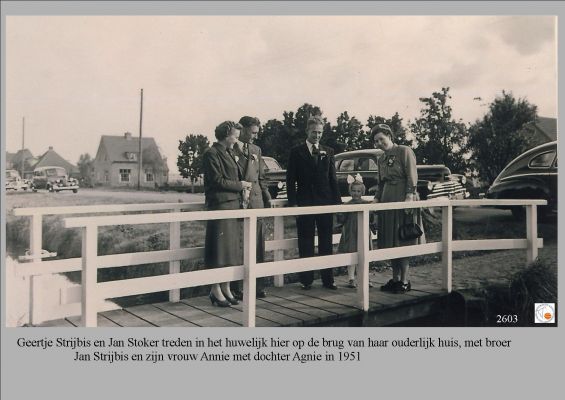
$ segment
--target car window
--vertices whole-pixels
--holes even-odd
[[[342,172],[349,172],[354,170],[355,160],[353,159],[344,159],[340,165],[339,167],[339,171]]]
[[[554,163],[554,168],[557,169],[558,167],[558,157],[556,156]]]
[[[529,165],[532,168],[549,168],[551,165],[555,157],[556,153],[557,152],[547,152],[538,155],[531,159]]]
[[[376,171],[378,168],[376,163],[374,159],[370,157],[365,157],[363,158],[359,158],[356,170],[359,171]]]

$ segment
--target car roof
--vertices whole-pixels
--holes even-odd
[[[532,156],[553,150],[557,151],[557,140],[552,142],[542,144],[524,152],[508,163],[499,174],[496,179],[498,179],[507,175],[513,173],[516,168],[521,168],[522,162],[525,160],[529,160]]]
[[[66,171],[67,170],[63,167],[59,166],[41,166],[43,167],[38,167],[33,170],[36,171],[40,171],[48,169],[62,169]]]

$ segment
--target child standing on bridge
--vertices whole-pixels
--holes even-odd
[[[341,213],[337,215],[338,223],[342,225],[342,232],[338,248],[338,252],[343,253],[357,252],[357,213]],[[361,177],[358,173],[356,177],[349,175],[347,179],[349,186],[349,193],[352,198],[347,204],[369,204],[373,202],[364,200],[361,198],[365,194],[366,188]],[[357,287],[355,276],[356,265],[348,265],[348,287],[353,288]],[[370,212],[370,224],[375,225],[375,214]],[[369,249],[373,250],[371,232],[369,232]],[[369,287],[373,286],[369,281]]]

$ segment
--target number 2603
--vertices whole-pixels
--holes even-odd
[[[517,323],[518,321],[518,317],[516,314],[510,315],[497,315],[497,322],[498,324],[511,323]]]

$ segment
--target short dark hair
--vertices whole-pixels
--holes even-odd
[[[218,141],[220,141],[226,139],[229,135],[232,129],[234,128],[238,130],[239,130],[243,129],[241,125],[232,121],[224,121],[215,128],[215,136]]]
[[[317,116],[310,116],[307,121],[306,130],[308,130],[311,126],[322,125],[323,127],[324,123],[323,120],[321,116],[315,115]]]
[[[394,138],[394,135],[389,125],[385,124],[376,124],[371,130],[371,136],[373,140],[377,133],[383,133],[388,136],[392,139]]]
[[[261,124],[259,119],[255,117],[248,116],[244,116],[240,118],[239,123],[242,127],[247,128],[251,127],[252,126],[256,126],[260,127]]]

